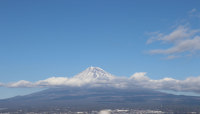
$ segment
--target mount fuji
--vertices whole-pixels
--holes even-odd
[[[120,79],[98,67],[90,67],[68,80],[75,85],[83,85],[81,86],[71,86],[54,87],[38,92],[27,95],[22,96],[18,96],[11,98],[0,100],[0,109],[2,108],[8,110],[17,110],[21,109],[30,110],[56,110],[62,108],[72,110],[96,110],[118,108],[127,108],[144,109],[165,110],[163,111],[169,110],[173,111],[178,109],[183,111],[187,110],[188,111],[200,111],[200,97],[196,97],[179,95],[174,95],[161,92],[153,90],[140,87],[133,87],[129,88],[117,87],[121,84],[120,82],[116,88],[116,86],[106,86],[112,82]],[[102,86],[98,86],[99,83]]]

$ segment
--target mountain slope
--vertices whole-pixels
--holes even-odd
[[[128,89],[106,88],[101,88],[103,87],[93,88],[71,87],[69,88],[55,88],[49,89],[36,93],[24,96],[20,96],[8,99],[2,100],[1,99],[0,104],[1,108],[16,109],[25,109],[29,108],[36,109],[44,108],[49,109],[47,108],[64,107],[68,107],[72,110],[92,110],[112,108],[126,108],[157,109],[162,107],[160,106],[176,106],[180,108],[184,106],[192,106],[197,107],[200,103],[200,97],[179,96],[168,94],[163,93],[151,90],[139,88],[133,89]],[[194,111],[193,107],[189,110]]]

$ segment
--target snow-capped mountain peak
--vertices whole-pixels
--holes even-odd
[[[98,67],[90,67],[80,73],[73,78],[75,78],[82,79],[80,80],[95,81],[102,81],[100,80],[105,81],[111,80],[115,78],[115,76],[109,73]]]

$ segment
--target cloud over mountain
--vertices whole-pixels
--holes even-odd
[[[152,89],[165,90],[185,91],[190,92],[200,92],[200,76],[196,77],[189,77],[184,80],[177,80],[169,77],[158,80],[154,80],[148,77],[146,72],[138,72],[129,77],[118,77],[111,74],[98,67],[90,67],[86,69],[86,70],[71,78],[63,77],[51,77],[47,79],[43,80],[40,80],[36,82],[31,82],[23,80],[17,82],[4,84],[0,84],[0,86],[20,88],[27,87],[57,87],[62,86],[81,87],[85,86],[92,87],[106,87],[125,88],[132,88],[139,87]]]
[[[4,86],[9,87],[32,87],[35,85],[33,83],[25,80],[20,80],[20,81],[6,84],[3,84]]]

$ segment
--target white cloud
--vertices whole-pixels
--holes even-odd
[[[162,33],[157,33],[157,35],[152,38],[151,38],[146,42],[152,42],[158,40],[165,43],[170,43],[168,44],[172,45],[172,46],[166,49],[154,49],[149,51],[150,54],[163,54],[168,56],[167,59],[172,59],[180,56],[184,53],[190,54],[195,52],[200,51],[200,36],[198,34],[200,33],[200,29],[191,29],[185,26],[180,26],[175,29],[175,30],[170,33],[165,35]]]
[[[157,44],[161,44],[163,48],[159,48],[152,49],[148,51],[151,54],[160,54],[166,56],[165,60],[166,59],[171,59],[178,58],[184,56],[193,55],[200,52],[200,28],[198,27],[199,25],[200,12],[195,8],[194,8],[188,12],[187,18],[185,18],[181,20],[178,22],[180,24],[174,24],[177,25],[172,27],[175,29],[170,32],[152,32],[148,34],[151,36],[147,41],[147,44],[150,44],[154,42],[157,42]]]
[[[184,26],[180,26],[182,25],[178,26],[175,30],[168,34],[159,33],[159,32],[154,34],[153,39],[151,37],[151,40],[158,40],[168,42],[174,43],[178,43],[179,41],[187,39],[191,39],[191,36],[192,38],[195,34],[200,32],[200,30],[198,29],[193,29],[195,30],[188,28],[190,27]]]
[[[67,83],[68,79],[69,78],[63,77],[53,77],[43,80],[41,80],[35,83],[34,85],[37,86],[54,86],[65,85]]]
[[[22,80],[20,80],[20,81],[12,83],[6,84],[4,84],[4,86],[9,87],[14,87],[12,88],[19,87],[33,87],[35,85],[33,83],[28,81]]]
[[[200,49],[200,36],[197,36],[192,39],[183,40],[178,42],[177,44],[170,48],[166,49],[161,49],[151,50],[150,53],[155,54],[173,54],[185,52],[192,52],[199,51]]]
[[[133,79],[131,76],[130,80],[131,78],[133,82],[142,87],[153,89],[170,90],[180,91],[193,92],[198,92],[199,94],[200,90],[200,76],[196,77],[189,77],[184,80],[178,80],[171,78],[169,78],[169,77],[158,80],[154,80],[147,77],[147,75],[144,81],[144,74],[143,76],[141,75],[142,78]]]
[[[130,79],[139,80],[148,80],[150,79],[146,76],[146,72],[137,72],[133,74],[130,78]]]
[[[12,87],[21,87],[19,88],[26,87],[48,87],[67,86],[71,86],[80,87],[84,86],[95,87],[97,86],[123,88],[128,88],[141,87],[159,90],[170,90],[192,92],[196,92],[200,93],[200,76],[196,77],[189,77],[184,80],[179,80],[167,77],[162,79],[156,80],[149,78],[146,74],[146,72],[138,72],[129,77],[115,77],[115,79],[109,80],[94,80],[96,81],[93,80],[89,82],[87,81],[81,80],[75,77],[70,78],[62,77],[53,77],[43,80],[38,81],[34,83],[28,81],[22,80],[14,83],[2,84],[1,82],[1,86]]]

